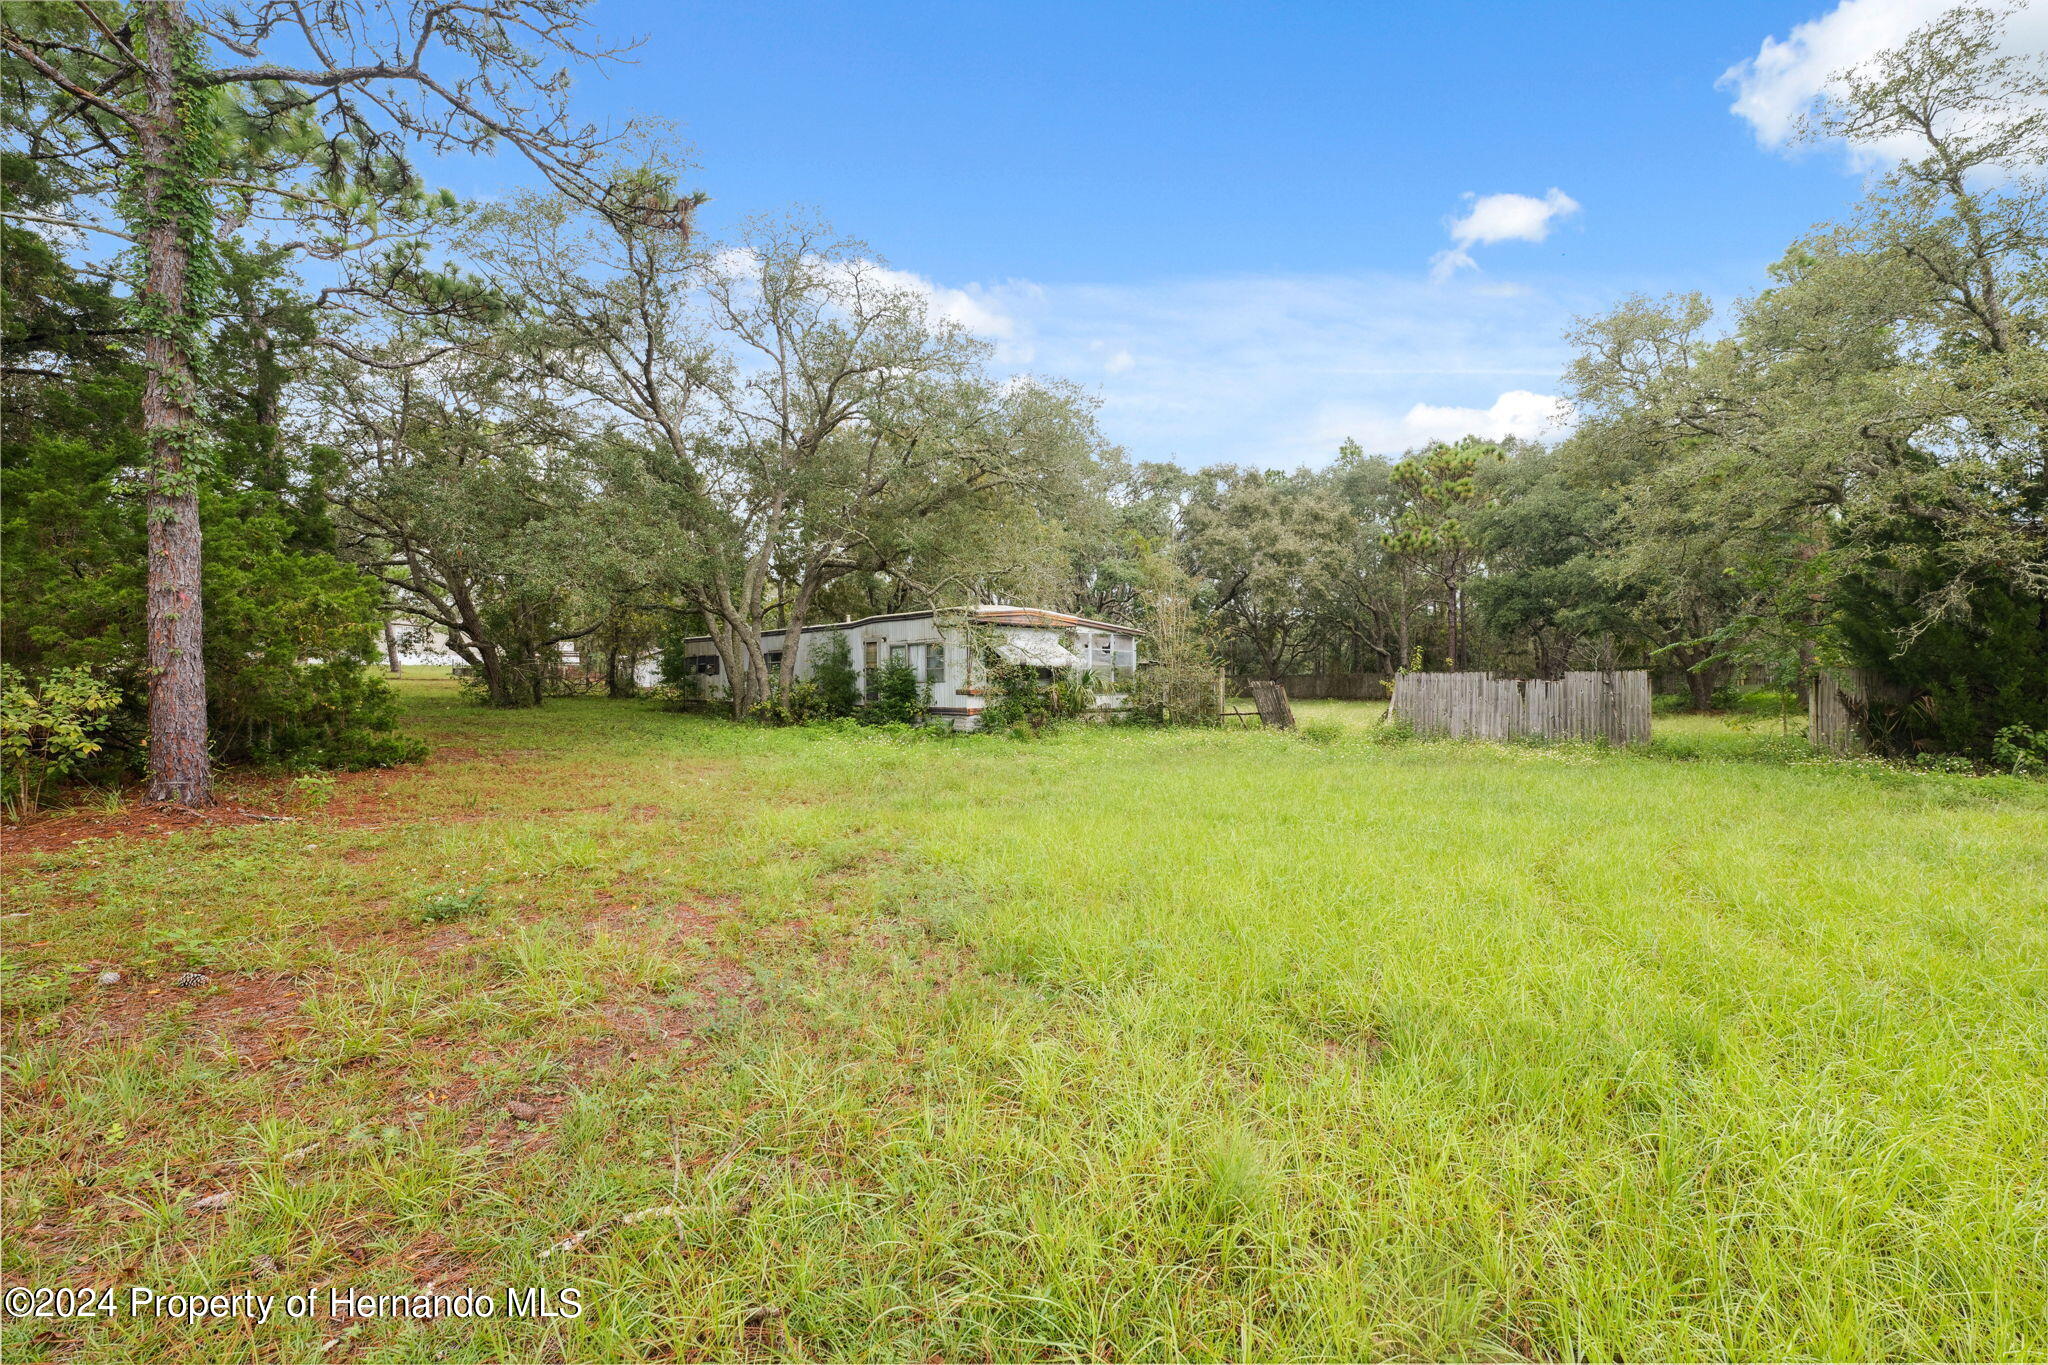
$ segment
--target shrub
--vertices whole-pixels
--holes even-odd
[[[84,667],[53,668],[38,684],[9,665],[0,664],[0,760],[4,760],[7,798],[19,818],[37,810],[45,783],[76,773],[103,749],[102,737],[113,722],[123,700],[121,690]]]
[[[365,576],[326,551],[323,541],[270,492],[208,485],[200,488],[209,738],[216,761],[299,766],[341,755],[340,766],[365,766],[417,756],[416,745],[388,734],[397,715],[387,686],[372,673],[381,627],[380,594]],[[145,525],[139,501],[124,493],[123,453],[112,443],[59,439],[48,431],[25,429],[9,444],[0,530],[0,574],[8,585],[0,642],[10,660],[43,676],[82,666],[126,697],[124,719],[100,736],[105,760],[139,768],[141,730],[125,720],[140,713],[145,682],[144,587]]]
[[[2002,728],[1995,736],[1992,745],[1992,757],[1996,764],[2016,775],[2048,771],[2048,729],[2039,730],[2016,724]]]
[[[1220,722],[1218,686],[1219,665],[1205,630],[1189,605],[1191,585],[1176,583],[1150,594],[1146,611],[1148,659],[1129,687],[1129,719],[1161,724],[1213,725]]]
[[[294,769],[323,768],[362,770],[418,761],[429,749],[423,741],[397,732],[398,697],[382,677],[349,661],[303,666],[292,675],[280,673],[273,688],[265,694],[261,708],[245,706],[240,736],[233,750],[256,762]],[[300,686],[289,685],[288,676],[295,677]]]
[[[1921,624],[1922,599],[1946,581],[1935,569],[1892,566],[1888,573],[1881,561],[1846,582],[1839,594],[1837,620],[1848,660],[1881,685],[1874,693],[1902,699],[1873,703],[1868,737],[1877,749],[1894,757],[1934,749],[2004,765],[1994,754],[1996,737],[2016,726],[2035,733],[2048,729],[2048,608],[2041,597],[2008,583],[1980,583],[1969,596],[1966,613]]]
[[[1094,708],[1095,694],[1084,681],[1068,676],[1043,681],[1033,668],[1002,659],[990,644],[982,650],[983,691],[987,699],[981,715],[981,725],[988,730],[1033,731],[1060,720],[1087,714]]]
[[[861,702],[858,674],[853,661],[849,644],[842,632],[831,632],[814,664],[811,682],[816,686],[822,715],[828,718],[848,717],[854,714]]]
[[[299,804],[313,808],[323,807],[332,799],[336,784],[332,775],[324,772],[310,772],[299,775],[292,783]]]
[[[1405,718],[1392,716],[1390,712],[1382,718],[1381,722],[1372,727],[1368,733],[1372,742],[1382,744],[1397,744],[1404,743],[1417,737],[1413,723]]]
[[[760,722],[773,725],[800,725],[831,718],[821,690],[813,681],[798,681],[783,689],[779,689],[753,708],[753,717]]]
[[[881,669],[873,682],[870,699],[861,712],[861,719],[870,723],[918,725],[927,717],[930,703],[930,690],[907,663],[892,661]]]
[[[1053,714],[1056,719],[1072,718],[1087,715],[1095,708],[1097,694],[1090,682],[1082,677],[1067,675],[1055,678],[1049,685]]]

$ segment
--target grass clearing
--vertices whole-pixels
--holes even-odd
[[[76,843],[8,860],[5,1268],[9,1284],[140,1284],[169,1291],[578,1287],[588,1308],[575,1320],[411,1323],[372,1318],[190,1327],[143,1319],[6,1323],[6,1359],[286,1359],[709,1358],[2040,1358],[2048,1332],[2048,787],[1790,757],[1776,725],[1659,717],[1653,752],[1384,742],[1373,706],[1301,703],[1306,734],[1076,730],[1031,743],[754,730],[599,700],[488,714],[436,681],[406,684],[412,726],[437,746],[421,768],[251,794],[292,819]]]

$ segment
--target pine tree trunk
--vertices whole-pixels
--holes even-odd
[[[1447,652],[1449,668],[1452,672],[1464,671],[1463,610],[1462,595],[1458,586],[1454,581],[1447,585],[1449,643]]]
[[[141,7],[146,36],[144,59],[145,118],[137,143],[143,165],[141,192],[147,223],[142,303],[163,324],[151,329],[143,347],[146,375],[141,414],[151,458],[145,497],[147,532],[146,607],[150,799],[195,806],[212,804],[201,592],[201,536],[195,470],[190,468],[185,444],[196,436],[195,386],[190,353],[179,324],[186,312],[190,262],[188,244],[174,215],[160,210],[181,138],[172,43],[184,20],[182,0],[164,0]]]
[[[1411,613],[1408,586],[1404,575],[1400,583],[1398,613],[1397,642],[1398,657],[1395,662],[1395,672],[1411,669]]]
[[[402,661],[394,624],[391,618],[387,615],[384,624],[384,633],[388,667],[389,673],[393,676],[402,676]]]

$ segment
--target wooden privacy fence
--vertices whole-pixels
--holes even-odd
[[[1817,670],[1808,689],[1808,738],[1815,746],[1850,755],[1869,751],[1874,738],[1882,741],[1891,727],[1893,713],[1915,699],[1912,692],[1859,669]]]
[[[1647,670],[1567,673],[1561,681],[1502,679],[1485,672],[1443,673],[1401,673],[1395,678],[1390,714],[1411,724],[1417,731],[1466,738],[1501,740],[1523,736],[1600,740],[1615,744],[1644,744],[1650,739],[1651,695]]]
[[[1808,739],[1816,746],[1843,753],[1859,753],[1868,747],[1860,725],[1868,702],[1860,673],[1853,671],[1841,674],[1823,670],[1814,675],[1808,691]]]

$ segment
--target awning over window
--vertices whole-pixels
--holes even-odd
[[[1038,637],[1021,636],[1007,640],[997,645],[996,654],[1008,662],[1034,667],[1057,668],[1072,668],[1084,666],[1084,661],[1054,640]]]

